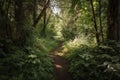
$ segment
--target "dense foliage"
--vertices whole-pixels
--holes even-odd
[[[69,71],[72,73],[75,80],[81,80],[79,79],[86,80],[97,80],[95,79],[100,80],[119,80],[120,78],[120,57],[119,59],[120,55],[119,56],[120,52],[120,45],[118,43],[112,42],[106,43],[105,41],[105,44],[99,46],[95,46],[81,45],[80,47],[73,50],[69,51],[67,55],[67,59],[70,63],[70,67]]]
[[[54,47],[56,47],[56,43],[52,41],[48,44],[49,43],[45,40],[41,39],[40,41],[39,39],[39,43],[37,41],[36,44],[35,43],[33,47],[32,46],[20,47],[19,47],[15,45],[10,41],[8,41],[10,40],[4,41],[4,45],[3,43],[0,43],[0,79],[5,80],[42,80],[40,79],[44,80],[47,80],[51,78],[52,78],[53,67],[52,63],[52,59],[49,57],[48,52],[50,52],[53,48]],[[43,43],[44,41],[44,44],[40,44],[41,43]],[[48,40],[50,40],[49,38]],[[2,42],[2,40],[0,41]],[[53,47],[51,47],[52,45]],[[43,46],[44,45],[44,48]],[[47,48],[48,47],[50,48]]]
[[[120,21],[120,0],[0,0],[0,80],[46,80],[53,79],[53,65],[52,60],[48,54],[57,47],[57,43],[62,42],[64,47],[59,50],[62,50],[63,54],[67,53],[65,56],[69,63],[69,71],[73,76],[74,80],[119,80],[120,78]]]

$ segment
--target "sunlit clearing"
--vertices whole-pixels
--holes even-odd
[[[54,65],[58,68],[62,68],[62,66],[60,65],[56,64]]]
[[[76,36],[74,40],[70,40],[67,44],[67,46],[71,47],[72,48],[76,48],[80,46],[82,44],[88,45],[89,43],[88,42],[88,38],[83,36],[78,36],[77,38]]]

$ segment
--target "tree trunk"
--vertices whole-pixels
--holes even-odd
[[[112,40],[119,41],[120,39],[120,0],[109,0],[108,5],[108,24],[107,35],[107,39]]]
[[[33,25],[35,28],[36,26],[37,25],[39,21],[42,17],[44,13],[49,6],[50,0],[48,0],[44,6],[41,12],[36,19]]]
[[[94,23],[95,35],[97,43],[99,44],[100,40],[99,39],[99,35],[97,25],[95,12],[93,2],[93,0],[90,0],[91,6],[92,7],[93,19]]]
[[[25,30],[23,28],[25,24],[25,13],[24,15],[25,12],[23,8],[23,3],[25,3],[21,0],[20,1],[16,0],[15,1],[15,8],[14,12],[15,16],[15,23],[16,21],[14,29],[13,40],[16,42],[20,42],[21,41],[22,43],[23,38],[23,34],[24,34],[23,30]]]
[[[0,1],[0,37],[4,38],[5,39],[11,38],[11,34],[10,31],[11,33],[10,25],[10,21],[8,13],[9,15],[9,7],[11,3],[10,1],[6,1],[2,0],[4,1]]]
[[[101,0],[99,0],[99,18],[100,30],[101,40],[103,41],[104,40],[103,29],[102,23],[101,10],[101,6],[102,8],[101,4]]]
[[[47,7],[45,7],[44,16],[43,17],[44,23],[43,21],[44,24],[43,25],[42,34],[45,38],[46,34],[46,30],[45,32],[46,29],[46,25],[47,27],[46,23],[47,25],[46,20],[47,16],[46,18],[47,15],[46,14]],[[44,2],[44,7],[46,4],[46,0]]]
[[[37,4],[37,0],[34,0],[34,9],[33,20],[33,24],[35,24],[36,18],[36,14]],[[34,27],[36,26],[34,25],[33,25]]]

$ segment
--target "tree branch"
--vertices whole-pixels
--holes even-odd
[[[45,11],[49,6],[49,4],[50,0],[48,0],[46,4],[44,6],[41,12],[37,18],[36,19],[33,25],[35,28],[41,18]]]

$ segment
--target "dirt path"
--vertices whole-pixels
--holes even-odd
[[[61,56],[57,55],[57,52],[61,49],[62,45],[62,43],[59,43],[57,49],[56,49],[50,53],[51,58],[53,58],[54,62],[54,75],[56,79],[57,80],[73,80],[70,74],[69,72],[68,74],[68,68],[66,60]]]

